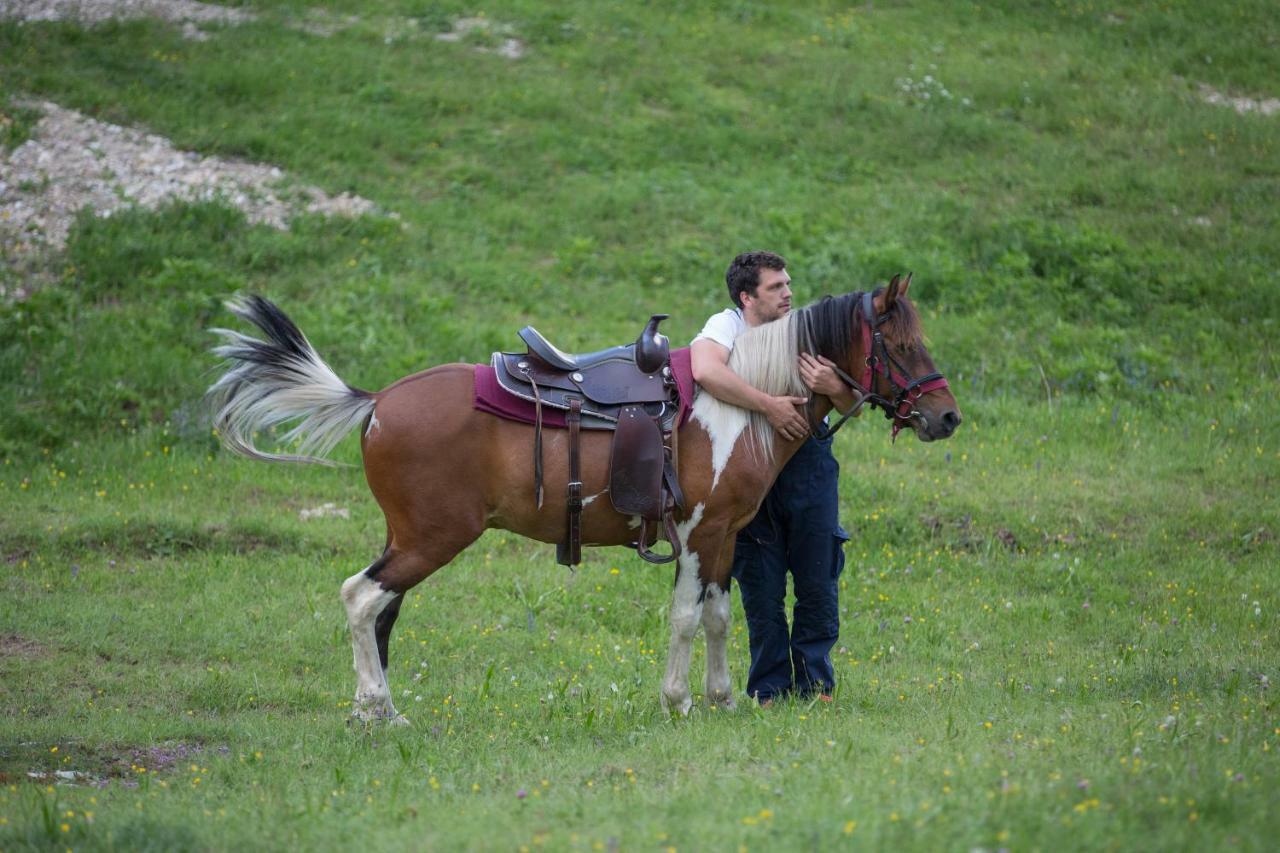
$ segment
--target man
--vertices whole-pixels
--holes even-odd
[[[830,450],[831,441],[808,438],[780,473],[755,518],[737,535],[732,574],[739,584],[748,628],[751,662],[746,692],[764,706],[789,693],[829,699],[836,681],[829,653],[838,636],[838,578],[843,568],[843,544],[849,537],[838,523],[837,464]],[[790,310],[792,293],[784,259],[772,252],[751,252],[738,255],[725,273],[729,294],[735,306],[711,317],[691,345],[692,374],[702,389],[725,402],[764,414],[781,437],[794,441],[809,434],[808,421],[797,407],[807,402],[803,397],[771,396],[747,384],[727,366],[736,337],[745,329],[781,318]],[[851,393],[826,362],[801,355],[800,372],[808,388],[831,397],[838,410],[846,411],[855,403]],[[788,570],[792,576],[796,601],[789,627],[785,606]]]

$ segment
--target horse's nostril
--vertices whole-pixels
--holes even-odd
[[[961,417],[955,410],[944,412],[941,419],[943,426],[947,429],[948,433],[953,432],[961,421]]]

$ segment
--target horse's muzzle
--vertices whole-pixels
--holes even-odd
[[[952,408],[939,413],[932,413],[928,415],[918,411],[913,413],[912,424],[919,440],[926,442],[948,438],[953,434],[963,419],[956,409]]]

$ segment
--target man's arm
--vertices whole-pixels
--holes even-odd
[[[693,342],[690,349],[692,373],[696,382],[719,400],[745,409],[764,413],[771,424],[786,440],[802,439],[809,431],[806,419],[795,407],[806,403],[806,398],[789,396],[774,397],[755,388],[744,381],[728,366],[730,350],[713,340],[703,338]]]

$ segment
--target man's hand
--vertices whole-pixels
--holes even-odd
[[[781,396],[779,397],[766,397],[763,411],[771,425],[783,438],[792,441],[804,438],[810,432],[806,417],[795,407],[804,405],[807,401],[805,397]]]
[[[800,374],[803,382],[808,388],[816,393],[830,397],[849,390],[833,369],[834,363],[822,356],[815,357],[807,353],[803,353],[799,356],[798,365]]]
[[[833,362],[822,356],[815,357],[807,353],[799,355],[798,366],[802,381],[814,392],[828,397],[837,411],[844,413],[853,408],[858,402],[851,390],[835,372]]]

